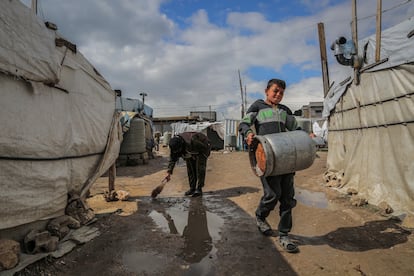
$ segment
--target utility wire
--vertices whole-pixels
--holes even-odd
[[[387,9],[382,10],[381,13],[383,14],[387,12],[400,7],[406,4],[407,4],[413,0],[407,0],[404,2],[402,2],[398,4]],[[360,21],[371,18],[376,17],[376,14],[374,14],[372,15],[367,16],[360,18],[358,18],[357,21]]]
[[[167,106],[152,106],[153,109],[171,109],[178,110],[182,109],[201,108],[212,107],[221,108],[234,106],[238,106],[238,103],[229,103],[229,104],[211,105],[191,105],[185,106],[179,105],[173,106],[169,105]]]

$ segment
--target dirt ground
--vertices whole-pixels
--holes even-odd
[[[101,235],[89,242],[75,248],[72,252],[58,259],[45,259],[24,269],[17,275],[414,275],[414,238],[411,232],[400,227],[399,218],[382,216],[380,211],[372,206],[354,207],[348,197],[326,186],[322,177],[325,170],[327,151],[319,151],[316,160],[310,168],[296,173],[295,179],[297,204],[293,211],[294,218],[292,236],[300,246],[300,252],[296,254],[285,253],[279,246],[277,237],[266,237],[259,233],[255,224],[254,213],[262,193],[260,181],[251,171],[247,152],[213,151],[207,163],[206,185],[202,199],[182,196],[188,188],[185,164],[181,159],[169,183],[154,201],[150,196],[151,192],[160,182],[165,175],[168,158],[167,148],[162,148],[147,164],[117,168],[115,189],[127,191],[130,196],[128,201],[105,202],[102,192],[108,188],[108,176],[100,177],[92,189],[88,203],[95,212],[98,219],[94,225],[100,229]],[[279,214],[275,210],[268,218],[269,223],[276,229]]]

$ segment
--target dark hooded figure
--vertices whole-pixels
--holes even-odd
[[[206,171],[207,160],[210,154],[211,148],[211,144],[207,136],[199,132],[185,132],[172,137],[169,143],[170,153],[170,161],[169,161],[166,179],[169,181],[174,169],[176,163],[181,156],[186,162],[188,176],[190,189],[184,195],[196,197],[202,195],[202,189],[204,186]]]

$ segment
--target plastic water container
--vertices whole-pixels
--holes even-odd
[[[255,136],[249,152],[250,163],[253,171],[257,176],[273,176],[291,173],[308,168],[313,164],[316,154],[317,147],[314,142],[305,131],[298,130],[296,131],[285,132],[265,135],[260,136],[260,135]]]
[[[163,145],[168,146],[170,141],[172,137],[172,133],[170,132],[165,132],[163,138],[164,136],[163,141]]]
[[[145,129],[145,124],[143,119],[137,118],[133,118],[131,121],[129,130],[124,134],[124,138],[122,142],[120,150],[120,154],[124,155],[134,154],[138,154],[146,152]]]

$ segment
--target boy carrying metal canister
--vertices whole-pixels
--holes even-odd
[[[254,102],[249,108],[245,116],[239,126],[239,130],[244,136],[248,146],[252,145],[255,134],[251,128],[253,125],[257,135],[263,135],[295,130],[298,128],[297,122],[291,111],[287,106],[280,104],[283,97],[286,86],[285,81],[278,79],[270,79],[265,90],[266,97],[265,101],[260,99]],[[278,229],[279,242],[283,249],[291,253],[299,252],[296,244],[289,238],[288,234],[291,230],[292,226],[292,209],[296,204],[294,197],[294,173],[288,173],[288,174],[272,176],[259,176],[263,187],[263,194],[256,211],[256,221],[259,231],[267,236],[273,235],[274,233],[266,219],[271,211],[275,208],[277,203],[280,202],[279,211],[280,219]]]

